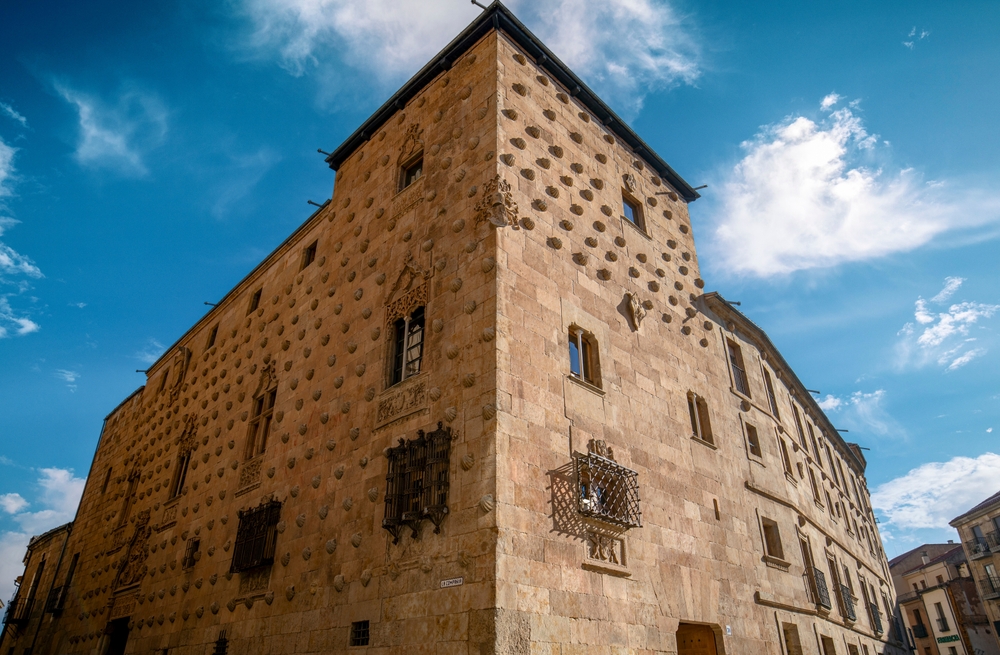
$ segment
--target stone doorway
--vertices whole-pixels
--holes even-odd
[[[129,617],[114,620],[109,623],[107,631],[108,635],[108,646],[104,655],[124,655],[130,631],[128,626],[129,622]]]
[[[718,655],[715,634],[711,626],[702,624],[696,624],[680,623],[676,635],[678,655]]]

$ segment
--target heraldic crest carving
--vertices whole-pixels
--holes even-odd
[[[487,221],[498,227],[504,227],[511,226],[518,230],[517,216],[518,210],[518,204],[513,200],[511,192],[511,185],[498,174],[483,187],[483,196],[475,207],[477,222]]]

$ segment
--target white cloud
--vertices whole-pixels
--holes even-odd
[[[831,93],[824,97],[821,102],[820,106],[822,110],[829,110],[841,100],[843,97],[836,93]]]
[[[254,27],[249,42],[254,50],[267,54],[276,53],[283,67],[296,76],[313,69],[332,70],[341,64],[333,55],[340,52],[350,65],[375,74],[383,83],[394,82],[415,72],[478,16],[480,9],[467,2],[403,3],[387,0],[242,0],[240,6]],[[683,17],[665,0],[563,0],[543,4],[525,0],[510,0],[507,5],[571,68],[626,111],[638,111],[644,95],[653,89],[679,83],[690,83],[699,76],[699,49]]]
[[[22,511],[27,504],[12,514],[12,520],[18,524],[19,529],[0,533],[0,598],[9,599],[13,592],[13,579],[22,573],[25,549],[31,536],[40,534],[72,520],[76,512],[86,481],[74,475],[72,470],[56,468],[39,469],[40,476],[36,481],[37,494],[32,504],[43,508],[33,512]],[[22,495],[9,493],[2,497],[13,495],[23,499]]]
[[[986,349],[976,348],[965,352],[952,360],[948,367],[948,370],[954,370],[972,361],[973,360],[986,354]]]
[[[14,174],[14,155],[18,150],[7,144],[0,137],[0,198],[12,195],[12,191],[10,184],[12,178]]]
[[[0,112],[9,118],[19,123],[22,127],[27,128],[28,126],[27,119],[13,108],[10,104],[0,102]]]
[[[0,494],[0,509],[9,514],[15,514],[27,507],[29,503],[18,493],[8,493],[4,494]]]
[[[74,307],[81,309],[85,308],[88,304],[83,302],[79,302],[77,303],[69,303],[69,306]]]
[[[233,212],[238,211],[239,201],[243,199],[281,158],[278,154],[263,148],[254,153],[237,155],[231,154],[227,156],[227,170],[225,174],[226,179],[218,184],[214,189],[213,195],[215,199],[212,208],[212,214],[217,218],[222,218]]]
[[[135,353],[134,357],[146,364],[152,364],[156,362],[164,352],[165,347],[155,339],[150,338],[143,349]]]
[[[23,336],[39,330],[40,326],[21,311],[13,309],[9,299],[31,288],[21,277],[34,278],[43,278],[42,273],[30,258],[21,254],[0,240],[0,287],[12,286],[18,290],[14,292],[0,293],[0,340],[14,334]],[[0,137],[0,212],[8,210],[2,199],[14,195],[12,184],[15,177],[14,157],[18,149],[10,147]],[[0,213],[0,237],[8,230],[19,223],[16,219]]]
[[[947,301],[961,286],[966,280],[960,277],[947,277],[945,280],[945,284],[941,291],[938,294],[931,298],[931,301],[941,303]]]
[[[145,152],[162,144],[167,132],[167,113],[161,102],[153,95],[133,90],[122,91],[113,105],[108,105],[96,98],[77,91],[61,83],[55,83],[55,89],[65,100],[76,108],[78,114],[79,136],[75,156],[80,165],[113,169],[127,175],[144,176],[148,171],[143,159]]]
[[[1000,486],[1000,454],[986,453],[976,458],[957,457],[945,462],[933,462],[924,464],[902,476],[878,486],[872,495],[872,506],[883,514],[895,528],[908,529],[933,528],[951,530],[947,522],[963,513],[997,491]]]
[[[66,382],[68,387],[71,391],[75,392],[77,388],[76,380],[81,376],[78,372],[62,369],[60,369],[55,372],[56,377]]]
[[[818,402],[819,407],[825,411],[834,411],[842,407],[844,403],[844,401],[830,394],[827,395],[827,396]]]
[[[1000,220],[1000,195],[970,189],[960,192],[947,183],[925,183],[917,172],[909,168],[895,173],[865,164],[885,154],[878,150],[877,135],[869,134],[852,103],[817,121],[798,115],[764,127],[753,139],[743,143],[744,157],[723,177],[712,222],[716,225],[707,248],[714,253],[720,270],[765,277],[871,259],[918,248],[947,232],[978,227]]]

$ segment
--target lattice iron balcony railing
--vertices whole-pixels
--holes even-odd
[[[415,538],[418,534],[421,521],[428,518],[435,526],[434,533],[439,533],[442,521],[449,512],[447,501],[449,487],[450,447],[453,438],[451,428],[445,428],[440,421],[435,431],[428,433],[419,430],[417,438],[409,441],[399,439],[399,445],[388,449],[387,455],[388,463],[385,509],[382,525],[393,537],[393,543],[398,543],[402,529],[409,526]]]
[[[826,581],[825,574],[818,568],[812,567],[811,572],[811,578],[814,595],[814,600],[816,604],[828,610],[832,609],[832,605],[828,587]]]
[[[34,601],[33,597],[27,598],[15,598],[8,604],[3,621],[5,625],[10,625],[19,626],[28,622]]]
[[[842,615],[847,619],[851,621],[856,621],[856,613],[850,588],[846,585],[842,584],[839,587],[839,596]]]
[[[980,585],[982,589],[984,600],[991,600],[1000,599],[1000,576],[990,576],[988,575],[980,580]]]
[[[912,630],[914,638],[927,638],[929,635],[926,625],[921,623],[913,626]]]
[[[966,542],[966,547],[970,555],[973,560],[991,556],[991,550],[989,544],[985,539],[975,538]]]
[[[1000,551],[1000,531],[995,531],[987,534],[986,538],[992,552],[996,552]]]
[[[877,604],[873,603],[869,603],[868,610],[873,630],[877,635],[881,635],[883,632],[883,627],[880,613]]]
[[[583,515],[625,527],[641,527],[640,499],[636,472],[621,465],[613,460],[592,452],[585,455],[577,455],[575,459],[576,472],[579,489],[579,511]]]

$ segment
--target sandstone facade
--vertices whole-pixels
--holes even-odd
[[[329,158],[338,175],[333,197],[149,369],[147,384],[108,416],[72,532],[29,550],[25,581],[46,561],[32,604],[22,584],[24,619],[9,622],[2,647],[17,653],[293,653],[788,653],[897,653],[894,592],[869,503],[861,451],[844,442],[763,332],[716,294],[704,294],[687,205],[698,196],[501,5],[493,5]],[[444,469],[420,468],[444,493],[414,517],[391,509],[414,478],[395,477],[395,454],[447,434]],[[274,545],[273,562],[240,572],[245,525],[281,504],[262,539]],[[420,373],[399,375],[399,320],[416,322],[423,307]],[[67,591],[48,607],[40,599],[55,586]]]

